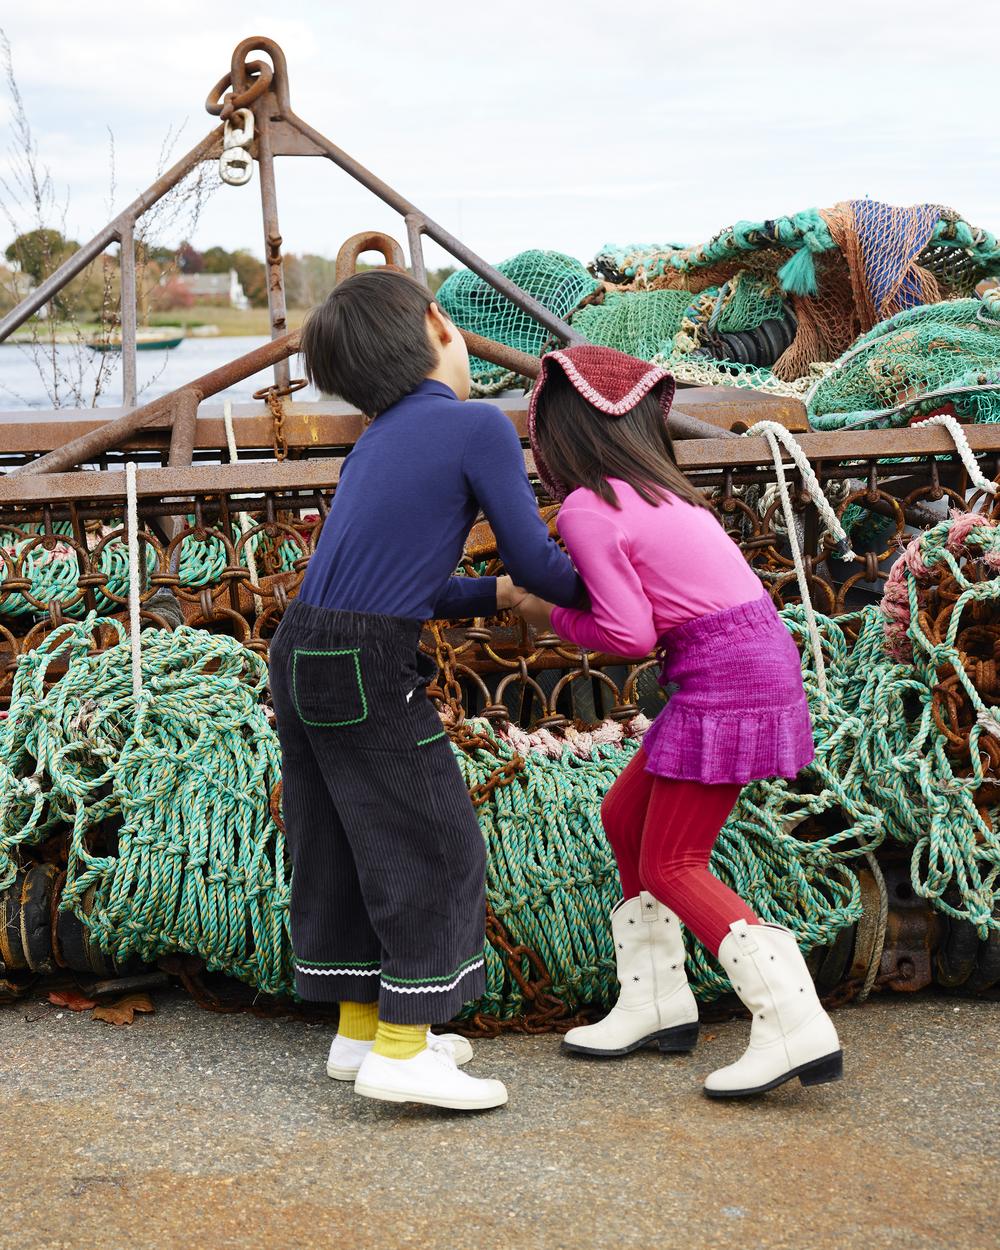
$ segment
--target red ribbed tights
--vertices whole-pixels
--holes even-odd
[[[710,852],[741,791],[737,784],[708,785],[698,782],[657,777],[645,771],[646,755],[641,748],[606,795],[602,807],[602,822],[617,860],[624,898],[633,898],[643,888],[672,910],[706,947],[716,954],[732,923],[742,918],[752,924],[759,921],[739,896],[719,881],[708,869]]]

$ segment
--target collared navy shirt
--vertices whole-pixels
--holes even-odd
[[[500,409],[485,402],[461,401],[446,384],[429,379],[373,420],[344,461],[338,486],[299,594],[303,602],[319,607],[424,620],[489,615],[496,611],[496,578],[454,577],[467,535],[481,509],[495,532],[505,569],[519,585],[561,606],[574,606],[582,596],[582,586],[570,560],[548,534],[526,473],[520,443],[513,425]]]

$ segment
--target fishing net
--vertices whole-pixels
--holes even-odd
[[[592,302],[579,309],[571,318],[572,325],[596,345],[615,348],[643,359],[650,359],[658,353],[672,351],[675,337],[679,334],[686,318],[693,314],[693,298],[689,292],[664,290],[651,292],[608,293],[601,302]]]
[[[551,336],[550,332],[471,270],[459,270],[444,281],[436,295],[437,303],[459,327],[538,357]],[[556,251],[528,250],[498,265],[498,270],[557,316],[564,318],[601,286],[580,262]],[[472,356],[470,363],[474,386],[479,394],[490,393],[511,384],[515,376],[500,367]]]
[[[700,293],[714,287],[757,299],[733,299],[727,318],[695,329],[693,337],[675,339],[673,351],[660,353],[671,367],[690,359],[685,380],[743,385],[760,382],[764,390],[771,378],[791,384],[844,353],[857,338],[881,320],[921,304],[970,295],[978,281],[1000,272],[1000,246],[993,235],[973,227],[949,210],[933,204],[900,208],[865,199],[843,202],[825,210],[811,210],[763,222],[741,222],[695,247],[606,245],[593,262],[592,270],[607,281],[638,290],[674,289]],[[782,336],[760,332],[763,325],[783,321],[795,329],[790,342],[776,355]],[[715,340],[705,352],[706,333],[750,335],[733,343]],[[734,360],[743,367],[736,376],[724,361]]]
[[[801,395],[868,330],[910,309],[969,297],[982,279],[1000,275],[1000,245],[994,235],[971,226],[953,211],[934,204],[898,207],[865,198],[758,222],[737,222],[696,247],[674,244],[604,245],[587,271],[581,263],[559,252],[536,250],[522,252],[498,268],[552,312],[569,321],[591,341],[666,365],[682,382],[756,388],[771,394]],[[437,294],[442,307],[461,327],[537,356],[553,343],[547,330],[467,269],[450,276]],[[515,383],[514,375],[478,359],[472,359],[474,392],[488,395]]]
[[[817,429],[837,429],[854,424],[888,427],[902,426],[931,413],[946,412],[974,422],[1000,422],[1000,290],[992,290],[982,298],[961,299],[908,309],[874,327],[837,361],[811,392],[807,405],[810,422]]]

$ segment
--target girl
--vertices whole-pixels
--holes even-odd
[[[530,596],[517,608],[526,619],[589,651],[641,658],[658,643],[663,661],[662,683],[676,688],[636,755],[605,797],[601,816],[618,864],[624,897],[610,916],[621,992],[614,1010],[598,1024],[572,1029],[564,1038],[567,1050],[593,1056],[621,1056],[656,1040],[661,1051],[690,1051],[697,1041],[699,1012],[685,976],[681,921],[718,957],[752,1017],[749,1047],[738,1061],[708,1076],[704,1092],[715,1098],[762,1093],[798,1075],[804,1086],[834,1080],[842,1075],[842,1055],[835,1029],[820,1003],[793,934],[784,927],[760,922],[744,901],[707,870],[712,846],[747,781],[778,776],[793,778],[814,756],[798,651],[767,593],[698,491],[689,484],[676,466],[666,422],[674,391],[673,378],[663,370],[608,348],[581,346],[545,355],[529,407],[529,434],[539,477],[552,496],[563,501],[557,527],[591,595],[589,610],[554,607]]]

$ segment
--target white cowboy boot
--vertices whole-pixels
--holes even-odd
[[[334,1038],[329,1051],[326,1070],[329,1077],[343,1081],[354,1081],[363,1060],[372,1049],[375,1042],[345,1038],[338,1034]],[[428,1030],[427,1043],[429,1047],[444,1047],[458,1067],[468,1063],[473,1057],[473,1049],[466,1038],[455,1034],[436,1035]]]
[[[646,892],[617,904],[610,917],[621,991],[616,1005],[604,1019],[592,1025],[574,1028],[566,1034],[562,1045],[569,1052],[599,1057],[622,1056],[655,1041],[662,1052],[689,1052],[696,1045],[699,1029],[697,1004],[687,981],[681,925],[676,915]]]
[[[704,1083],[705,1094],[715,1098],[746,1096],[765,1092],[797,1076],[805,1087],[836,1080],[842,1077],[842,1053],[834,1025],[820,1003],[810,975],[792,932],[774,924],[749,925],[742,919],[732,924],[720,948],[719,958],[743,1004],[752,1012],[750,1043],[743,1056],[733,1064],[711,1073]]]

